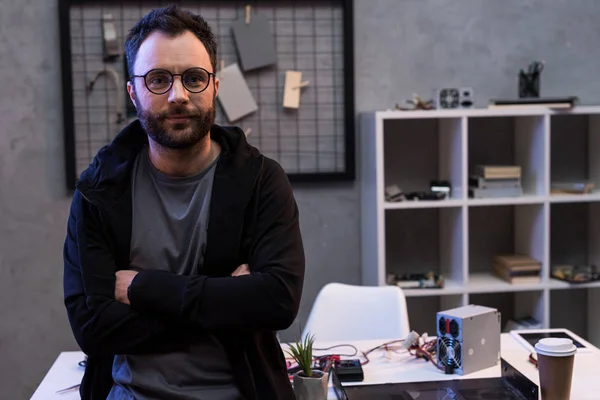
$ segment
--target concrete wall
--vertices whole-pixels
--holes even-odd
[[[0,306],[2,321],[0,325],[0,399],[28,399],[60,351],[77,349],[68,326],[62,302],[62,245],[69,202],[64,190],[60,72],[56,0],[0,0],[0,117]],[[427,98],[433,88],[456,85],[473,86],[478,106],[484,106],[490,97],[516,96],[516,73],[534,59],[546,60],[541,89],[543,95],[578,95],[585,104],[600,103],[600,81],[595,78],[600,66],[600,56],[595,50],[600,34],[600,2],[589,0],[472,1],[466,0],[355,0],[356,103],[358,112],[389,108],[410,98],[414,91]],[[299,322],[281,335],[283,339],[296,338],[319,289],[332,280],[360,284],[359,261],[359,197],[355,184],[297,185],[296,194],[301,212],[308,264],[306,284]]]

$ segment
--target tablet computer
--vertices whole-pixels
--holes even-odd
[[[514,330],[510,331],[511,336],[531,352],[535,352],[534,346],[540,339],[547,338],[566,338],[571,339],[577,348],[577,351],[581,353],[591,353],[594,346],[569,330],[560,328],[555,329],[542,329],[520,330]]]

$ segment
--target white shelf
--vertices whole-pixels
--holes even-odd
[[[450,280],[446,280],[443,288],[435,289],[405,289],[403,290],[406,297],[436,296],[439,295],[455,295],[464,293],[464,288],[461,282],[454,281]]]
[[[444,275],[447,283],[443,289],[405,289],[409,305],[409,318],[427,326],[436,308],[464,305],[477,302],[505,307],[503,318],[516,318],[531,315],[541,321],[544,327],[572,323],[580,335],[600,346],[600,322],[594,312],[600,305],[600,283],[573,285],[550,278],[551,266],[564,263],[600,265],[600,106],[553,110],[543,107],[416,111],[383,111],[363,114],[360,119],[362,239],[362,280],[364,285],[385,285],[389,273],[414,273],[431,271]],[[516,164],[522,167],[523,197],[473,199],[468,197],[468,178],[476,164]],[[499,253],[520,253],[529,255],[542,263],[542,282],[537,284],[510,284],[492,275],[493,256]],[[447,180],[452,186],[451,199],[437,201],[385,202],[385,187],[396,183],[404,193],[428,190],[431,180]],[[595,183],[597,191],[586,195],[551,195],[551,182],[567,180],[587,180]],[[574,310],[578,310],[579,319],[570,318]]]
[[[487,206],[510,205],[537,204],[543,204],[546,200],[546,196],[522,196],[518,197],[495,198],[477,199],[468,199],[466,203],[470,206]]]
[[[600,288],[600,282],[582,283],[573,283],[573,284],[566,282],[554,279],[550,279],[549,282],[548,287],[553,290],[572,289]]]
[[[432,208],[456,207],[460,207],[464,205],[464,201],[459,200],[446,199],[448,200],[431,200],[413,201],[391,202],[385,202],[384,209],[388,210],[407,209]]]
[[[468,293],[490,293],[511,292],[530,291],[543,290],[547,285],[542,283],[528,284],[512,284],[500,279],[489,273],[473,273],[469,275],[469,281],[465,288]]]
[[[594,193],[585,194],[563,195],[551,195],[548,200],[553,203],[567,203],[590,202],[596,202],[600,201],[600,192],[592,192]]]

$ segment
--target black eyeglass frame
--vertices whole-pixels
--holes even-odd
[[[176,76],[180,76],[182,84],[185,89],[191,93],[201,93],[206,90],[209,86],[211,81],[211,76],[216,78],[216,74],[208,71],[204,68],[200,67],[195,67],[187,69],[180,74],[174,74],[169,71],[165,69],[160,68],[156,68],[149,70],[146,74],[140,75],[131,75],[130,80],[134,78],[144,78],[144,83],[147,89],[152,93],[156,95],[162,95],[167,93],[171,90]],[[147,82],[147,76],[151,73],[157,71],[163,71],[167,73],[171,76],[170,83],[168,87],[165,91],[161,92],[156,92],[150,89]],[[202,70],[208,74],[207,82],[205,87],[199,91],[191,90],[187,87],[183,78],[185,74],[193,70]]]

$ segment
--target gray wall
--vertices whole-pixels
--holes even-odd
[[[61,250],[69,201],[64,191],[59,55],[56,0],[0,0],[0,71],[3,84],[0,99],[1,121],[0,142],[0,305],[2,320],[0,327],[0,398],[24,399],[29,397],[60,351],[76,349],[62,307],[62,267]],[[489,97],[515,96],[517,71],[533,59],[544,59],[548,63],[542,75],[542,95],[578,95],[585,104],[600,103],[600,81],[596,79],[600,57],[594,50],[600,37],[600,2],[592,0],[478,1],[460,0],[355,0],[356,80],[357,111],[385,109],[410,97],[414,91],[426,98],[435,87],[462,85],[474,87],[477,106],[485,106]],[[304,296],[299,321],[304,321],[318,290],[326,283],[334,280],[360,284],[359,261],[359,198],[355,184],[296,186],[296,194],[301,212],[308,264]],[[295,338],[301,329],[299,322],[281,335],[283,339]]]

